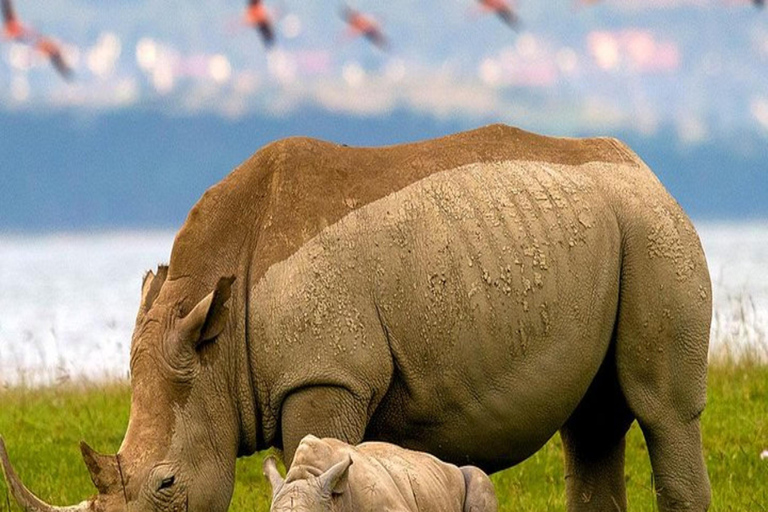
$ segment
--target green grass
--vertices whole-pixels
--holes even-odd
[[[15,388],[0,391],[0,432],[5,438],[12,460],[25,483],[43,498],[59,504],[76,503],[94,492],[79,454],[78,443],[83,438],[99,451],[115,452],[120,445],[129,414],[129,391],[126,384],[113,384],[102,386],[69,384],[62,387],[37,389]],[[713,491],[712,511],[768,511],[768,460],[760,460],[759,453],[768,447],[768,367],[755,364],[719,362],[710,369],[708,406],[703,418],[705,452]],[[523,464],[493,476],[502,511],[565,510],[562,458],[558,436]],[[642,435],[635,424],[628,435],[626,477],[630,510],[639,511],[656,510],[651,483],[651,471]],[[263,512],[268,510],[268,486],[261,474],[261,455],[238,460],[237,483],[231,509],[235,511]],[[0,483],[0,512],[19,511],[10,503],[4,483]]]

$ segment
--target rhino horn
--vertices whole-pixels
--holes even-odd
[[[80,446],[81,452],[85,463],[88,469],[92,481],[98,490],[100,494],[123,494],[123,487],[121,473],[117,456],[100,454],[94,450],[85,442],[81,441]]]
[[[95,500],[92,499],[73,506],[63,507],[58,507],[50,505],[39,499],[26,488],[19,478],[11,464],[2,437],[0,437],[0,460],[6,480],[11,493],[24,512],[93,512],[95,509],[94,504]]]
[[[341,494],[343,491],[343,487],[348,470],[352,463],[351,457],[348,454],[345,459],[337,463],[320,475],[319,478],[321,487],[327,495],[333,494]]]

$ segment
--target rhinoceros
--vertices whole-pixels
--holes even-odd
[[[332,438],[320,439],[308,434],[299,444],[289,471],[283,480],[272,457],[265,458],[263,465],[264,473],[272,487],[271,512],[349,512],[372,511],[425,512],[497,512],[497,500],[492,482],[484,472],[475,466],[458,467],[444,462],[428,454],[405,449],[389,443],[367,442],[354,446]]]
[[[545,137],[502,125],[494,125],[433,140],[381,148],[355,148],[307,138],[284,139],[264,147],[201,197],[176,236],[169,264],[145,275],[130,353],[132,398],[128,428],[117,455],[103,455],[82,444],[83,456],[99,494],[67,511],[226,511],[233,489],[236,457],[275,446],[290,463],[300,440],[308,433],[356,444],[364,440],[388,441],[459,465],[472,464],[492,473],[527,459],[559,431],[563,440],[568,509],[573,510],[625,510],[624,438],[630,424],[637,419],[647,442],[661,511],[707,509],[710,491],[702,450],[699,418],[704,408],[712,291],[704,254],[692,223],[648,167],[624,144],[612,138],[571,139]],[[15,497],[27,511],[56,512],[22,487],[2,450],[4,467]]]

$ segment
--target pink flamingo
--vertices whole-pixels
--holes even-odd
[[[513,29],[517,27],[519,23],[519,18],[510,4],[507,0],[478,0],[480,3],[481,9],[487,12],[495,13],[502,21]]]
[[[19,21],[14,10],[11,0],[2,0],[3,30],[4,36],[9,39],[22,42],[27,42],[34,36],[34,32]]]
[[[249,0],[245,15],[245,20],[248,25],[253,27],[259,31],[265,46],[269,48],[274,44],[275,38],[274,30],[271,18],[262,0]]]
[[[388,42],[379,25],[374,19],[355,10],[345,5],[340,14],[347,24],[352,37],[361,35],[370,41],[374,45],[383,50],[387,49]]]
[[[47,57],[56,70],[65,80],[69,80],[72,74],[72,70],[63,58],[60,46],[50,39],[42,36],[35,41],[35,48]]]

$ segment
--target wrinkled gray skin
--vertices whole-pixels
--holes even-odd
[[[225,512],[232,494],[236,457],[269,447],[281,448],[288,462],[307,433],[346,441],[383,440],[491,472],[511,466],[533,454],[559,429],[564,443],[569,511],[625,510],[624,434],[636,419],[647,440],[661,511],[706,510],[711,492],[702,455],[699,417],[705,406],[708,337],[711,313],[710,282],[702,249],[692,224],[641,159],[614,139],[553,139],[498,125],[422,143],[384,148],[349,148],[310,139],[290,139],[265,147],[202,197],[175,239],[170,265],[146,276],[131,349],[132,404],[127,433],[117,455],[101,456],[83,444],[83,454],[99,494],[71,510]],[[27,492],[12,470],[1,444],[2,462],[14,495],[27,511],[56,511]]]
[[[271,512],[349,512],[372,511],[425,512],[497,512],[497,502],[492,483],[486,474],[474,466],[455,467],[425,453],[412,451],[387,443],[369,442],[354,446],[331,438],[321,439],[308,435],[300,443],[296,451],[291,468],[283,481],[272,456],[265,459],[263,469],[272,487]]]

